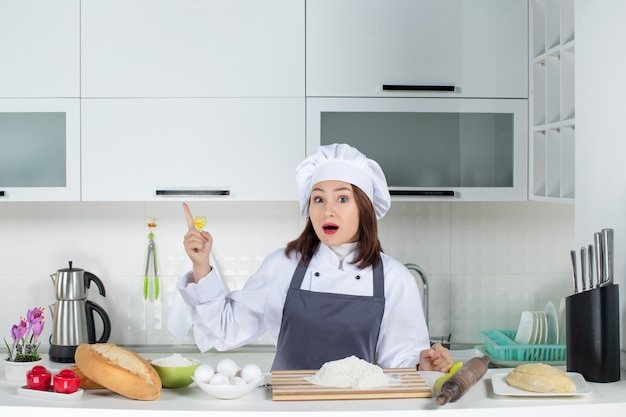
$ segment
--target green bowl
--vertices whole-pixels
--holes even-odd
[[[159,375],[164,388],[182,388],[190,385],[193,381],[192,377],[194,374],[195,370],[200,364],[200,362],[187,366],[164,366],[152,364],[152,365]]]

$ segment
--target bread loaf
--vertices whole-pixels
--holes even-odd
[[[161,395],[162,385],[159,375],[149,362],[133,351],[110,343],[98,343],[96,344],[82,344],[77,347],[75,355],[76,365],[85,376],[96,383],[116,393],[129,398],[139,400],[155,400]]]
[[[95,389],[104,389],[104,387],[88,378],[80,369],[78,366],[74,365],[67,368],[76,374],[80,379],[80,387],[86,390]]]
[[[567,393],[576,391],[576,386],[572,378],[563,371],[559,369],[543,363],[521,364],[506,376],[506,381],[508,385],[528,391],[542,393]]]

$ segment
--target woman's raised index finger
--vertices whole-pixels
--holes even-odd
[[[192,214],[187,204],[183,202],[183,208],[187,224],[190,230],[193,229],[195,230],[195,226]]]

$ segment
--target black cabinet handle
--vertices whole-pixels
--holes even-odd
[[[173,189],[167,189],[163,190],[159,189],[160,190],[156,190],[156,195],[159,196],[230,196],[230,190],[226,189],[213,189],[215,190],[207,189],[190,190],[180,189],[181,190]]]
[[[0,191],[0,197],[6,196],[5,195],[5,191],[1,190]]]
[[[455,197],[455,191],[447,190],[389,190],[392,196],[418,196],[447,197]]]
[[[420,91],[443,92],[456,92],[456,85],[404,85],[384,84],[382,87],[383,91]]]

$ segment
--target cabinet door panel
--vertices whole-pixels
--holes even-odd
[[[294,177],[295,167],[304,156],[304,99],[83,99],[82,104],[82,169],[83,201],[145,201],[163,199],[206,198],[220,200],[296,200]],[[230,196],[157,196],[157,190],[174,191],[229,190]]]
[[[289,97],[304,95],[304,0],[92,0],[82,4],[82,91],[84,97]]]
[[[307,96],[438,96],[527,98],[527,2],[523,0],[437,0],[317,0],[307,3]],[[403,85],[456,86],[456,92],[382,92],[382,84]]]
[[[20,97],[37,98],[60,97],[79,97],[79,47],[80,43],[79,0],[54,0],[42,1],[24,0],[16,1],[2,0],[0,4],[0,97]]]
[[[0,99],[0,201],[78,201],[80,197],[80,108],[79,99],[25,99]]]

